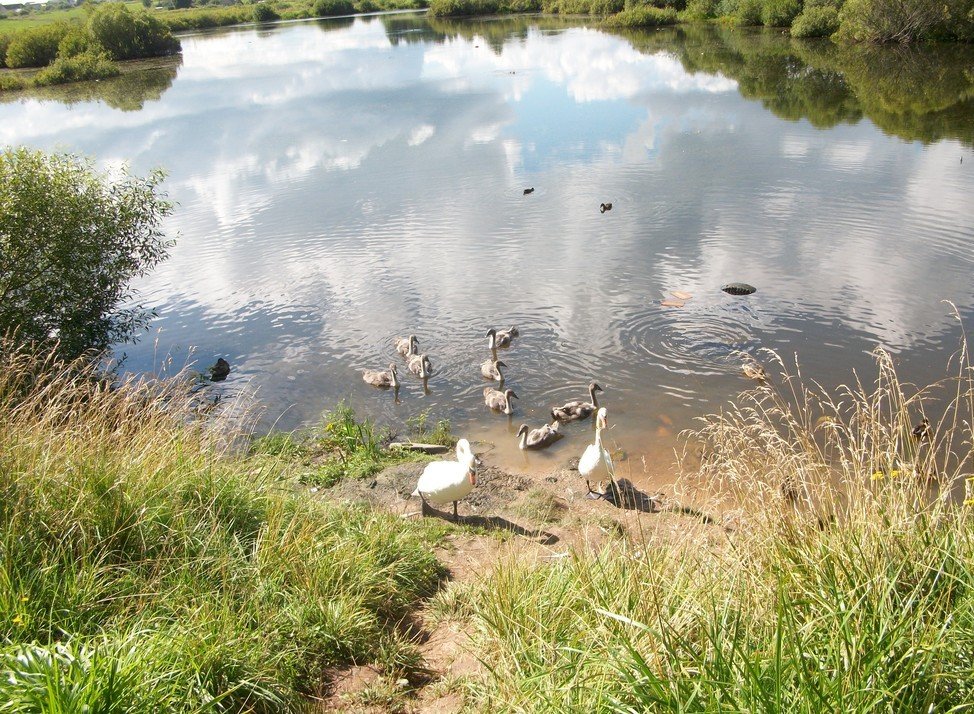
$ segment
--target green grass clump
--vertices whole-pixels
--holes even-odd
[[[974,475],[970,474],[974,394],[970,366],[964,362],[956,378],[917,392],[899,384],[889,356],[881,353],[875,387],[855,386],[835,397],[803,386],[798,377],[787,376],[744,397],[741,404],[713,417],[694,437],[707,443],[708,458],[683,484],[705,491],[733,515],[732,530],[690,521],[665,544],[643,537],[614,541],[612,548],[542,563],[504,561],[463,601],[489,675],[470,686],[479,706],[496,711],[616,711],[620,712],[753,711],[826,712],[965,711],[974,697]],[[912,429],[922,415],[930,415],[931,432],[918,440]],[[940,496],[967,484],[964,502]],[[440,610],[464,613],[443,595]]]
[[[609,27],[622,28],[656,27],[675,24],[677,20],[677,11],[672,8],[662,8],[646,5],[622,11],[605,19],[604,24]]]
[[[545,524],[560,521],[564,516],[568,509],[567,505],[550,491],[542,488],[532,488],[525,495],[523,499],[516,509],[518,514],[539,524]]]
[[[370,418],[359,419],[352,408],[343,403],[324,415],[322,425],[303,433],[288,433],[274,432],[254,440],[250,451],[256,455],[282,457],[294,463],[303,464],[298,478],[306,484],[324,487],[330,487],[347,478],[360,479],[369,477],[394,464],[428,458],[425,454],[385,447],[393,438],[388,430],[378,428]],[[412,440],[453,447],[456,442],[447,420],[439,420],[433,427],[429,427],[429,414],[425,411],[406,421],[406,432]]]
[[[392,674],[418,667],[418,653],[396,626],[425,597],[435,592],[443,572],[430,550],[439,535],[436,527],[356,508],[325,504],[295,492],[293,467],[280,458],[230,456],[219,447],[218,437],[226,430],[185,421],[185,387],[177,382],[153,386],[131,383],[110,389],[92,370],[5,348],[0,351],[0,661],[0,697],[9,712],[57,711],[193,711],[211,708],[230,711],[295,710],[306,695],[322,691],[325,670],[353,663],[371,663]]]

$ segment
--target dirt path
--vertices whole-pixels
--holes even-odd
[[[609,492],[603,498],[593,498],[572,461],[540,475],[511,474],[486,464],[478,473],[477,489],[459,504],[460,523],[481,530],[481,534],[462,530],[446,538],[436,555],[449,571],[447,590],[473,584],[506,558],[517,558],[519,562],[540,563],[571,556],[573,551],[588,549],[596,551],[621,537],[668,542],[685,529],[687,518],[700,518],[700,514],[674,501],[670,493],[645,493],[637,489]],[[320,711],[432,713],[452,714],[464,708],[459,682],[482,672],[470,632],[457,619],[438,617],[428,610],[421,612],[413,630],[430,677],[426,682],[387,682],[371,668],[359,667],[335,673],[333,692]],[[419,499],[410,495],[424,466],[421,462],[392,466],[370,479],[344,482],[322,493],[323,498],[368,503],[406,518],[421,518]],[[426,517],[452,518],[452,507]],[[612,500],[623,501],[620,508]]]

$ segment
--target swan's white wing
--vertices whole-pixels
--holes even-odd
[[[595,444],[589,444],[586,448],[579,461],[578,468],[581,475],[587,477],[591,475],[598,467],[601,455],[599,447]]]
[[[434,503],[441,504],[458,500],[469,494],[474,487],[467,474],[467,465],[452,461],[436,461],[427,465],[419,479],[414,495],[423,495],[428,500]]]

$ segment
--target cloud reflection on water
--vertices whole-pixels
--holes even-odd
[[[161,340],[202,345],[202,353],[232,352],[245,374],[255,375],[272,410],[300,401],[294,419],[314,418],[317,408],[353,391],[356,367],[386,363],[390,335],[420,329],[444,367],[440,389],[426,403],[456,406],[477,390],[459,366],[472,359],[485,325],[497,320],[525,325],[521,373],[527,413],[542,414],[546,402],[603,373],[616,389],[616,404],[638,417],[697,400],[721,399],[738,388],[731,351],[766,346],[800,350],[811,364],[862,366],[862,352],[878,340],[899,351],[936,343],[951,327],[940,298],[954,299],[969,314],[973,223],[972,180],[955,161],[959,147],[950,141],[923,148],[885,136],[867,122],[820,131],[805,121],[786,123],[736,92],[737,82],[718,74],[688,73],[672,53],[642,54],[622,39],[583,26],[556,32],[530,30],[494,51],[483,38],[450,37],[444,43],[394,42],[380,20],[361,21],[327,32],[312,24],[283,26],[267,33],[244,30],[186,38],[183,65],[172,89],[137,113],[119,113],[94,102],[70,107],[32,100],[0,107],[0,141],[83,150],[110,164],[127,158],[138,172],[159,164],[170,170],[168,189],[181,206],[169,224],[182,235],[170,258],[141,285],[160,312]],[[739,278],[760,286],[750,302],[733,301],[718,291],[719,285]],[[682,310],[661,310],[655,301],[674,288],[697,296]],[[131,366],[149,367],[152,349],[130,348]],[[616,207],[603,216],[596,209],[606,199]]]

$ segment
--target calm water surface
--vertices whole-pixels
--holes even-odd
[[[155,64],[119,80],[12,99],[0,105],[0,141],[89,153],[107,166],[128,162],[137,173],[165,166],[169,194],[179,205],[166,228],[179,239],[170,259],[139,284],[146,303],[159,311],[148,337],[126,351],[132,371],[157,371],[168,356],[206,366],[223,354],[235,367],[226,389],[249,383],[267,408],[265,422],[287,428],[310,423],[341,399],[384,422],[395,424],[426,409],[473,439],[495,441],[494,462],[540,470],[580,452],[590,433],[578,424],[552,453],[520,455],[512,435],[522,420],[538,427],[553,404],[582,396],[590,379],[601,383],[613,423],[612,439],[628,453],[634,475],[664,473],[671,464],[676,433],[747,387],[737,353],[769,348],[802,361],[804,374],[833,386],[870,366],[869,351],[882,344],[896,353],[905,377],[920,382],[939,377],[960,333],[942,300],[954,301],[969,324],[974,300],[974,62],[969,48],[864,51],[792,42],[778,35],[697,29],[617,36],[580,24],[541,18],[472,23],[431,22],[417,14],[231,30],[184,38],[182,62]],[[509,384],[521,396],[512,422],[483,408],[478,364],[487,357],[485,330],[515,324],[523,335],[507,353]],[[393,358],[392,338],[414,332],[438,369],[428,392],[406,375],[399,402],[361,382],[360,368],[384,368]],[[756,295],[737,299],[719,291],[730,280],[757,285]],[[672,290],[693,294],[682,309],[660,305]]]

